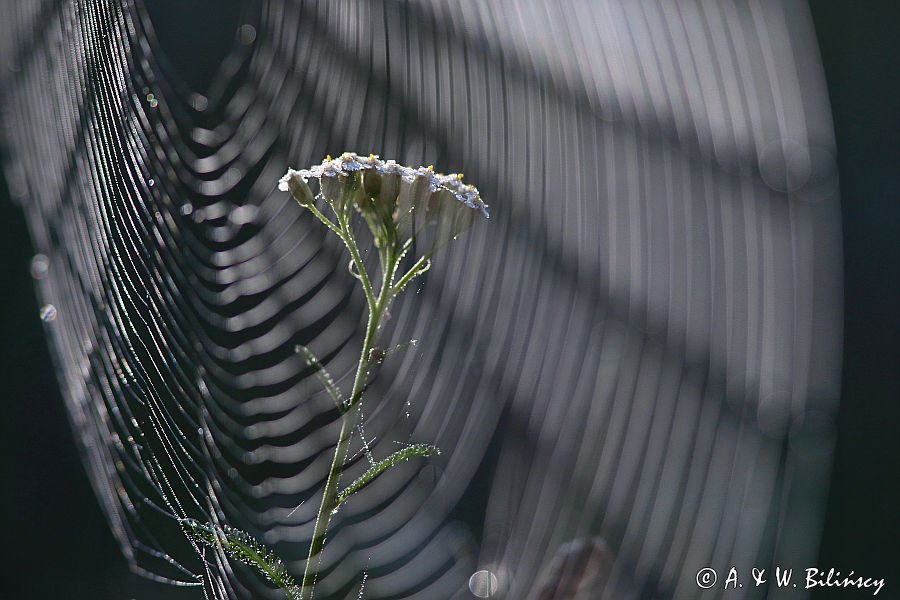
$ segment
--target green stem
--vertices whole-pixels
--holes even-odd
[[[371,287],[367,293],[367,298],[370,298],[368,322],[350,397],[344,405],[341,415],[341,427],[335,451],[315,523],[313,535],[302,581],[301,600],[311,600],[314,586],[320,565],[321,555],[332,513],[338,504],[338,486],[347,456],[353,429],[355,414],[351,411],[361,399],[368,372],[370,352],[374,345],[381,318],[393,298],[391,284],[398,259],[388,251],[380,293],[377,298],[371,297]],[[341,224],[344,232],[342,236],[359,271],[361,281],[365,289],[369,280],[359,255],[355,240],[349,230],[349,224],[341,218]]]
[[[350,252],[352,260],[355,265],[367,300],[370,316],[373,314],[376,300],[373,291],[370,279],[365,268],[349,223],[349,218],[339,216],[339,221],[343,231],[341,237]]]
[[[341,238],[346,243],[343,232],[326,216],[318,210],[314,203],[311,203],[305,206],[324,224]]]
[[[301,591],[301,600],[311,600],[321,558],[321,554],[334,503],[336,499],[338,485],[349,448],[352,429],[350,415],[344,412],[341,416],[342,423],[337,445],[323,495],[322,502],[316,520],[308,557],[304,572]]]

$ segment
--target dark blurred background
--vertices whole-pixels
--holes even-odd
[[[900,555],[898,511],[900,504],[900,439],[896,431],[900,418],[900,188],[900,157],[896,76],[897,64],[896,25],[900,16],[897,2],[877,1],[862,3],[812,1],[811,5],[827,79],[837,141],[843,215],[845,299],[843,381],[836,450],[819,566],[888,578],[882,597],[900,597]],[[174,590],[131,575],[108,529],[79,459],[47,347],[28,266],[33,253],[22,211],[10,202],[6,182],[0,171],[0,208],[4,227],[2,263],[4,290],[1,315],[4,404],[0,418],[2,429],[0,529],[7,549],[14,548],[17,559],[4,561],[0,595],[12,598],[198,598],[199,590]],[[178,71],[202,90],[232,40],[203,37],[204,32],[228,31],[229,27],[196,27],[194,23],[215,18],[227,22],[237,19],[236,3],[223,3],[221,9],[209,15],[203,2],[157,2],[151,9],[180,17],[157,23],[158,35]],[[813,598],[850,597],[848,592],[817,591]]]

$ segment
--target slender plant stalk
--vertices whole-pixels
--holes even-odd
[[[342,411],[340,432],[316,520],[302,584],[301,600],[311,600],[321,560],[321,555],[331,517],[339,502],[338,487],[348,452],[353,429],[355,414],[352,410],[361,400],[370,365],[369,357],[385,310],[396,295],[392,283],[399,258],[389,250],[381,254],[382,279],[380,293],[373,299],[367,274],[348,220],[339,217],[342,237],[348,248],[367,297],[369,309],[368,322],[351,393]],[[413,270],[422,268],[418,263],[403,278],[409,281],[414,275]]]

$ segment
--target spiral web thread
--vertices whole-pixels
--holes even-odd
[[[829,108],[808,9],[804,3],[682,3],[497,1],[464,8],[450,1],[246,2],[231,52],[204,95],[189,89],[167,61],[141,3],[13,0],[4,9],[0,95],[6,175],[49,267],[37,283],[42,301],[57,308],[47,326],[61,384],[94,488],[128,560],[138,572],[166,581],[204,584],[209,597],[275,597],[249,570],[210,548],[191,547],[175,518],[240,527],[280,555],[293,573],[300,573],[337,426],[333,406],[295,345],[309,346],[341,384],[354,365],[363,308],[340,247],[274,184],[288,165],[301,167],[346,149],[466,173],[493,208],[489,225],[475,228],[435,263],[423,287],[398,301],[383,336],[386,347],[416,338],[421,344],[388,359],[370,388],[365,413],[366,446],[357,436],[347,482],[402,443],[433,443],[444,451],[438,462],[413,462],[383,475],[342,508],[329,535],[317,597],[355,597],[364,576],[368,598],[469,598],[469,575],[488,569],[505,598],[550,598],[564,558],[587,549],[609,559],[581,580],[613,597],[695,597],[697,569],[714,565],[815,564],[839,373],[839,220]],[[729,598],[789,595],[790,590],[745,587]]]

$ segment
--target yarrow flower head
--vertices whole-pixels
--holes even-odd
[[[470,227],[479,215],[489,219],[488,207],[482,200],[476,187],[463,183],[461,174],[445,175],[434,171],[433,167],[411,168],[390,160],[384,161],[374,154],[365,157],[349,152],[333,159],[329,156],[322,163],[303,170],[289,169],[279,182],[279,190],[290,192],[301,205],[308,206],[314,201],[315,196],[309,186],[310,180],[316,179],[322,197],[337,214],[344,214],[352,208],[362,215],[373,235],[376,246],[381,247],[389,244],[404,248],[428,230],[433,236],[432,251]]]

